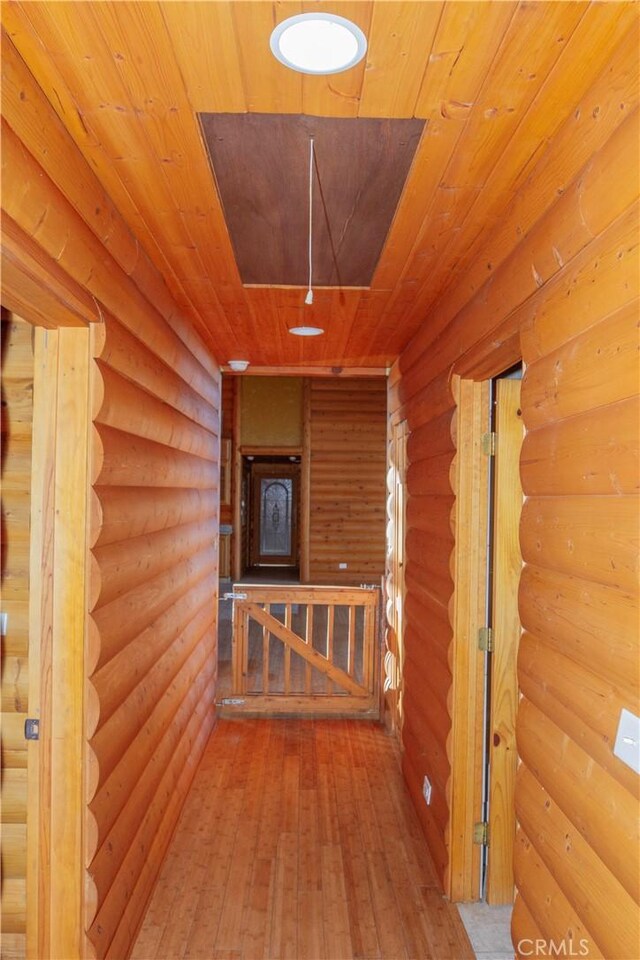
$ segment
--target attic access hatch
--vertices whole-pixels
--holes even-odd
[[[307,282],[309,161],[309,138],[314,137],[315,169],[313,217],[313,278],[316,286],[369,287],[426,121],[419,119],[320,118],[298,115],[200,113],[199,118],[224,211],[241,279],[244,284],[305,286]]]

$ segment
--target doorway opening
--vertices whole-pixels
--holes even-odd
[[[300,523],[300,478],[301,456],[256,455],[247,454],[242,456],[241,513],[242,579],[263,582],[299,582],[300,560],[299,531]]]
[[[518,697],[517,654],[521,631],[518,607],[518,592],[522,563],[519,541],[519,527],[523,498],[518,469],[524,435],[520,404],[522,367],[519,363],[488,381],[457,381],[456,550],[455,554],[454,635],[453,791],[452,824],[457,840],[452,846],[451,899],[473,902],[460,907],[471,941],[490,939],[494,956],[512,955],[509,933],[511,906],[514,898],[515,784],[517,761],[515,732]],[[454,783],[465,779],[466,789],[456,792]]]

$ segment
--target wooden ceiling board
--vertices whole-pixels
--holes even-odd
[[[302,113],[313,116],[355,117],[360,114],[361,94],[367,63],[366,58],[354,67],[341,73],[328,76],[303,75]],[[304,0],[301,12],[333,12],[357,24],[368,38],[370,34],[373,3],[366,0],[350,0],[336,3],[332,0]]]
[[[606,17],[606,26],[601,20],[605,7],[592,6],[576,30],[581,44],[588,38],[594,48],[589,74],[585,77],[584,64],[571,71],[572,84],[567,80],[567,66],[557,63],[531,109],[526,130],[522,135],[513,137],[479,198],[462,219],[460,234],[456,239],[459,261],[453,265],[449,246],[443,246],[443,261],[449,265],[446,271],[437,264],[433,265],[429,283],[417,291],[412,311],[418,317],[448,290],[460,308],[468,297],[468,280],[472,269],[478,286],[486,281],[488,269],[494,271],[510,252],[517,237],[525,234],[540,216],[560,195],[586,162],[639,101],[637,30],[630,10],[625,10],[619,18]],[[488,246],[483,227],[488,223],[495,227],[495,241]],[[518,187],[527,178],[527,206],[523,211]],[[594,82],[593,72],[607,64],[600,86]],[[576,64],[569,44],[560,58]],[[588,91],[595,92],[595,102],[588,106],[582,102]],[[613,54],[616,65],[616,81],[611,77],[608,65]],[[529,139],[529,129],[538,130],[537,142]],[[535,165],[525,149],[526,145],[535,152]],[[482,247],[482,264],[476,263]],[[466,277],[464,286],[460,287],[460,277]]]
[[[60,3],[56,5],[54,18],[48,4],[34,2],[27,4],[3,4],[2,18],[18,48],[62,121],[131,229],[164,277],[178,303],[182,303],[184,296],[175,276],[175,248],[170,252],[163,240],[165,235],[159,223],[149,226],[140,209],[141,203],[133,197],[123,176],[123,165],[114,163],[105,148],[107,138],[102,121],[108,102],[96,87],[94,80],[102,87],[101,68],[95,63],[103,49],[100,39],[96,41],[92,33],[82,43],[77,37],[83,26],[80,14],[88,11],[75,9],[81,5]],[[189,303],[187,314],[197,327],[203,325],[197,309]],[[75,65],[78,58],[86,71],[79,75]],[[50,59],[41,57],[42,46],[49,52]],[[77,52],[86,48],[85,58]]]
[[[604,6],[592,5],[585,13],[527,114],[512,137],[498,165],[494,167],[477,198],[460,221],[467,244],[456,263],[452,263],[453,235],[440,253],[441,260],[431,271],[428,298],[420,302],[424,311],[448,290],[452,290],[467,273],[484,246],[484,259],[495,268],[504,258],[516,235],[515,229],[505,230],[514,209],[520,208],[520,189],[528,181],[528,217],[517,224],[523,234],[575,176],[590,156],[624,118],[627,110],[638,102],[639,83],[637,39],[632,31],[633,15],[631,10],[620,5],[613,16]],[[595,101],[589,106],[582,101],[588,91],[594,89],[593,75],[596,70],[607,67],[601,87],[595,84]],[[575,44],[593,49],[589,65],[573,55],[572,49]],[[488,223],[502,238],[502,243],[486,248],[485,232]],[[557,168],[555,181],[541,174]],[[612,56],[617,68],[615,78],[608,66]],[[531,192],[532,181],[547,189]],[[484,263],[480,272],[486,281],[486,267]],[[464,248],[460,241],[456,244],[458,252]],[[597,117],[600,131],[592,121]]]
[[[224,42],[224,38],[235,36],[235,30],[231,4],[227,2],[200,3],[165,3],[160,6],[172,44],[177,64],[181,72],[188,97],[193,110],[197,112],[214,112],[221,111],[240,112],[246,109],[246,99],[243,85],[240,59],[237,43]]]
[[[487,74],[428,209],[413,249],[408,258],[390,305],[405,286],[412,294],[412,316],[424,314],[426,296],[431,288],[431,275],[437,265],[446,270],[452,265],[443,255],[447,241],[459,244],[462,224],[467,211],[477,198],[491,170],[498,167],[502,176],[501,156],[516,126],[525,115],[566,42],[584,13],[587,4],[523,4],[518,7],[510,22],[500,47]]]
[[[428,125],[404,193],[384,252],[374,279],[375,285],[394,286],[424,225],[428,209],[441,177],[461,135],[488,68],[497,52],[517,5],[503,2],[476,4],[462,2],[447,4],[441,18],[416,107],[416,115],[428,119]]]
[[[417,119],[332,118],[266,114],[202,114],[200,120],[233,243],[241,278],[244,284],[303,285],[308,281],[308,212],[310,139],[314,139],[313,206],[313,283],[318,286],[360,287],[369,286],[424,125]]]
[[[637,3],[612,3],[412,2],[303,0],[293,3],[195,0],[85,3],[74,0],[52,2],[3,3],[2,22],[43,92],[135,238],[164,278],[170,293],[222,361],[243,352],[254,364],[368,366],[392,361],[419,327],[421,342],[450,320],[466,292],[486,280],[486,257],[504,262],[525,230],[568,183],[616,125],[615,98],[629,111],[637,92],[630,89],[637,64]],[[222,208],[196,121],[198,110],[225,113],[249,111],[327,116],[416,116],[429,120],[368,291],[317,291],[318,307],[304,308],[304,288],[273,287],[258,293],[242,286]],[[274,60],[267,45],[272,27],[291,13],[330,8],[357,21],[370,39],[367,59],[351,71],[323,78],[296,75]],[[42,162],[49,148],[45,110],[20,116],[14,90],[6,99],[8,123]],[[87,182],[77,164],[77,186],[68,170],[58,176],[59,189],[77,191],[73,204],[98,236],[109,230],[108,216],[94,214],[82,194]],[[323,338],[299,341],[286,332],[295,316],[312,317],[328,331]],[[49,146],[55,153],[63,142],[56,133]],[[526,183],[527,199],[515,193]]]
[[[246,111],[261,113],[293,113],[298,114],[302,112],[302,75],[285,67],[274,58],[269,48],[269,39],[272,31],[281,21],[302,12],[301,3],[280,0],[276,3],[231,2],[233,20],[235,27],[235,37],[225,38],[227,42],[237,44],[246,99]]]
[[[160,8],[157,4],[124,2],[100,11],[96,29],[100,29],[131,106],[133,124],[116,117],[116,130],[140,128],[149,146],[142,156],[131,157],[132,161],[148,170],[145,179],[157,190],[162,183],[167,206],[163,213],[177,212],[177,225],[182,225],[184,239],[178,246],[185,244],[201,262],[203,270],[219,278],[221,283],[237,281],[237,271],[230,247],[225,222],[219,204],[202,205],[201,198],[211,193],[208,165],[202,155],[200,137],[175,59]],[[86,4],[87,8],[97,16],[97,5]]]
[[[374,8],[370,33],[370,49],[362,91],[359,117],[415,117],[415,106],[429,60],[436,31],[443,11],[444,3],[434,1],[420,4],[377,3]],[[391,74],[395,82],[388,82]]]

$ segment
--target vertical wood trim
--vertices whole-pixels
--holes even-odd
[[[287,696],[290,692],[291,658],[291,648],[285,645],[284,654],[284,692]],[[292,626],[292,605],[288,602],[285,606],[285,625],[287,629],[291,630]]]
[[[513,859],[516,823],[515,812],[515,785],[517,762],[515,729],[518,698],[517,669],[517,655],[521,629],[518,607],[518,590],[522,565],[519,537],[519,526],[523,497],[519,471],[520,454],[524,434],[520,406],[520,380],[500,380],[497,384],[496,407],[497,448],[495,470],[493,549],[493,617],[494,645],[491,673],[489,832],[490,844],[488,860],[486,898],[489,905],[512,903],[514,890]]]
[[[29,635],[29,702],[30,716],[40,719],[40,740],[28,743],[27,872],[27,930],[26,953],[28,960],[49,956],[50,922],[50,869],[51,731],[51,694],[53,542],[55,451],[57,400],[58,332],[36,327],[34,334],[34,391],[31,492]]]
[[[348,632],[348,674],[353,677],[355,674],[355,660],[356,638],[356,607],[350,604],[349,609]]]
[[[232,485],[233,507],[232,571],[231,573],[234,583],[241,579],[242,573],[242,563],[243,537],[241,508],[242,488],[242,457],[240,449],[241,425],[241,394],[242,382],[241,378],[236,378],[234,397],[233,453],[233,481]]]
[[[310,381],[306,378],[303,382],[303,447],[301,469],[300,514],[300,577],[301,583],[308,583],[310,579],[310,491],[311,469],[310,419],[311,413],[310,390]]]
[[[313,604],[309,603],[306,608],[306,615],[305,638],[307,645],[313,649],[313,620],[314,608]],[[312,669],[310,663],[305,663],[305,693],[310,694],[312,690]]]
[[[84,862],[83,840],[84,804],[84,658],[86,622],[87,515],[89,420],[90,333],[88,329],[69,328],[59,331],[56,445],[54,542],[55,562],[53,585],[53,652],[51,676],[51,931],[50,957],[54,960],[71,960],[84,954],[83,918]]]
[[[270,642],[270,637],[269,632],[265,626],[262,627],[262,643],[263,651],[262,655],[263,659],[263,684],[262,688],[265,695],[269,693],[269,664]]]
[[[363,634],[364,632],[363,651],[363,685],[370,691],[374,690],[376,664],[375,661],[378,646],[376,642],[376,619],[375,612],[374,603],[367,602],[364,609]]]
[[[326,652],[326,657],[329,663],[333,663],[334,645],[333,641],[334,629],[334,623],[335,607],[331,605],[327,607]],[[326,689],[329,694],[333,691],[333,684],[330,678],[326,677]]]
[[[479,895],[480,847],[473,844],[473,824],[481,815],[483,697],[483,658],[477,646],[478,629],[486,623],[486,541],[488,518],[488,459],[481,451],[481,436],[488,428],[489,398],[489,382],[476,383],[454,377],[453,387],[457,403],[457,452],[453,468],[456,499],[455,503],[454,592],[451,605],[453,630],[451,712],[452,725],[449,746],[451,769],[449,788],[450,813],[447,843],[450,854],[449,868],[445,880],[445,892],[452,901],[475,900]]]

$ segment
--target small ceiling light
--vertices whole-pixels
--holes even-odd
[[[249,364],[249,360],[233,359],[228,361],[228,365],[230,369],[234,372],[244,372],[248,368]]]
[[[289,333],[294,334],[292,335],[307,337],[320,335],[324,333],[324,329],[314,326],[303,325],[289,328]]]
[[[275,57],[287,67],[306,74],[327,75],[341,72],[355,66],[364,56],[367,49],[367,40],[361,29],[351,21],[334,14],[314,12],[293,16],[283,21],[273,30],[270,40],[271,49]]]

